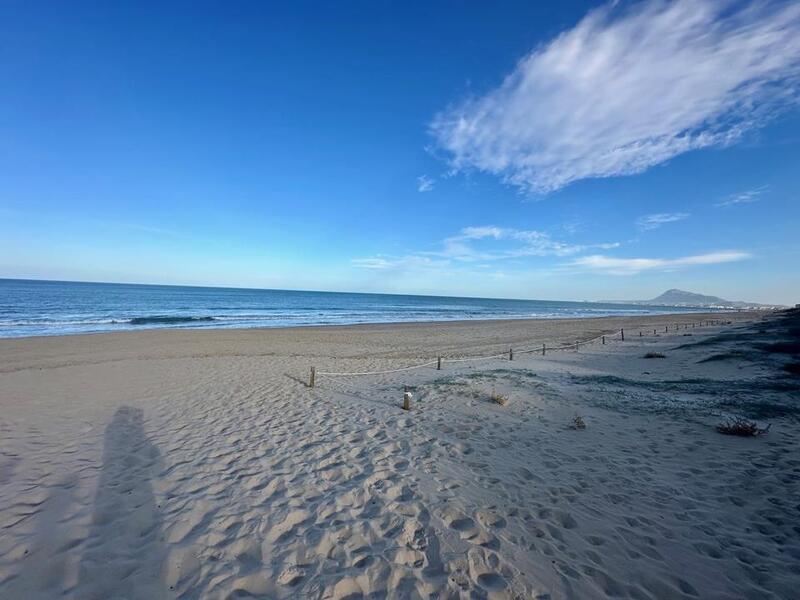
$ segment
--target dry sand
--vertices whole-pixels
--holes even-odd
[[[720,315],[418,324],[232,331],[166,331],[0,340],[0,598],[154,598],[796,598],[800,585],[800,468],[797,378],[779,370],[790,355],[758,346],[790,335],[784,318],[739,313],[724,316],[733,324],[663,332],[664,323],[697,323]],[[627,338],[549,354],[516,354],[514,362],[498,359],[366,377],[319,377],[315,389],[306,387],[309,365],[324,371],[359,371],[397,368],[436,357],[484,354],[584,339],[625,327]],[[752,415],[772,424],[769,434],[752,440],[719,435],[713,427],[727,413]],[[411,412],[400,410],[405,385],[415,394]],[[568,428],[576,412],[587,422],[585,431]],[[488,400],[494,391],[510,400],[504,407]],[[643,359],[648,350],[664,353],[664,359]]]

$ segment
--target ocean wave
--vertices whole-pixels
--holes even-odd
[[[131,319],[126,322],[132,325],[162,325],[188,323],[201,322],[209,322],[217,320],[213,317],[209,316],[147,316],[143,317],[136,317]]]
[[[0,327],[50,327],[73,326],[108,325],[118,324],[124,322],[119,320],[109,318],[107,319],[92,319],[92,318],[72,320],[68,319],[46,318],[40,319],[14,320],[0,320]]]

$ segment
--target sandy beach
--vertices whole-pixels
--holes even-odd
[[[800,436],[797,425],[800,380],[782,368],[793,357],[773,345],[798,336],[797,316],[744,312],[613,318],[469,322],[239,330],[168,330],[0,340],[0,597],[9,599],[304,598],[532,598],[735,599],[794,598],[800,585]],[[749,439],[720,435],[714,426],[728,415],[745,415],[771,427],[767,435]],[[367,376],[330,376],[322,373],[395,370],[440,357],[443,365]],[[545,354],[521,350],[565,345],[607,334],[608,339]],[[409,412],[400,409],[406,386],[414,396]],[[448,360],[503,353],[484,361]],[[308,386],[310,366],[318,371],[314,389]],[[576,414],[586,429],[571,429]],[[490,400],[492,393],[506,398],[505,405]]]

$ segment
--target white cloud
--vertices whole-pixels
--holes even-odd
[[[546,232],[535,230],[522,230],[492,226],[466,227],[457,235],[447,238],[443,241],[443,251],[430,253],[460,260],[498,260],[531,256],[565,256],[578,253],[591,248],[607,249],[617,247],[619,243],[608,243],[587,245],[569,244],[555,240]],[[475,249],[473,243],[482,240],[505,241],[504,248],[480,251]]]
[[[481,97],[469,99],[438,114],[430,125],[431,134],[448,154],[455,170],[474,168],[497,175],[529,192],[550,193],[579,179],[635,174],[690,150],[733,143],[749,129],[759,126],[781,109],[797,104],[800,79],[800,2],[734,2],[718,0],[647,0],[626,8],[615,3],[590,12],[577,25],[524,57],[500,86]]]
[[[672,259],[658,258],[616,258],[599,255],[585,256],[572,261],[569,266],[588,270],[617,275],[632,275],[647,271],[669,271],[691,266],[717,264],[739,261],[749,258],[750,254],[738,251],[722,251],[705,254]]]
[[[381,257],[370,257],[368,258],[359,258],[351,259],[351,263],[354,267],[373,270],[383,270],[392,267],[392,261]]]
[[[554,256],[563,257],[594,249],[610,249],[618,247],[619,243],[601,243],[585,245],[570,244],[555,240],[546,232],[535,230],[522,230],[488,225],[462,228],[459,233],[441,240],[441,248],[433,251],[419,251],[401,256],[389,257],[381,255],[373,257],[351,259],[351,265],[360,268],[378,270],[394,269],[450,267],[455,263],[469,263],[498,261],[531,257]]]
[[[434,189],[435,180],[431,178],[426,175],[423,175],[417,178],[417,188],[419,192],[428,192]]]
[[[690,217],[689,213],[680,212],[676,213],[660,213],[642,216],[636,222],[637,227],[642,230],[650,230],[659,228],[664,224],[679,221]]]
[[[415,269],[427,269],[445,267],[449,265],[449,261],[443,260],[434,260],[428,257],[417,255],[408,255],[399,257],[385,256],[380,256],[364,258],[355,258],[350,261],[351,265],[357,268],[372,270]]]
[[[717,207],[727,207],[742,204],[757,202],[762,194],[766,191],[768,186],[763,186],[731,195],[722,201],[714,205]]]
[[[620,243],[568,244],[554,239],[546,232],[535,230],[524,230],[487,225],[462,228],[457,234],[441,240],[439,249],[432,251],[418,251],[396,256],[384,255],[362,258],[355,258],[350,261],[352,266],[361,269],[387,272],[424,273],[435,276],[459,276],[467,271],[480,278],[494,265],[506,265],[517,271],[521,267],[526,271],[531,265],[519,260],[532,257],[574,257],[571,261],[561,265],[572,271],[605,273],[616,275],[633,275],[648,271],[672,271],[687,267],[734,262],[750,258],[750,254],[741,251],[729,250],[675,258],[617,258],[599,254],[575,256],[586,252],[608,250],[620,247]]]

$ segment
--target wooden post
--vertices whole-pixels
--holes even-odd
[[[575,345],[576,351],[576,353],[579,349],[579,341],[576,341]]]
[[[437,360],[437,370],[441,370],[442,358],[440,355]]]
[[[509,352],[509,361],[513,361],[513,349],[510,349]]]
[[[546,345],[547,344],[543,343],[542,348],[542,355],[545,356],[546,354]]]
[[[310,374],[309,387],[314,389],[315,385],[315,368],[313,365],[310,369]]]
[[[602,336],[602,344],[605,345],[605,336]]]
[[[625,339],[624,333],[624,329],[619,330],[621,331],[621,340],[624,341]]]
[[[657,335],[656,330],[655,328],[653,331],[654,332],[653,334],[654,336]]]
[[[665,333],[669,332],[668,331],[668,326],[665,326]]]
[[[639,337],[643,337],[641,336],[643,335],[641,329],[639,332]]]

